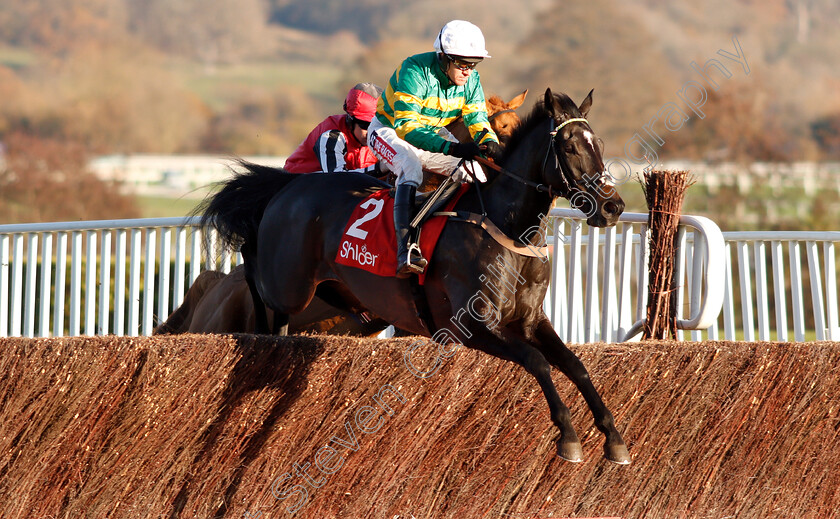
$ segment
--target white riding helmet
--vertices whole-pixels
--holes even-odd
[[[475,25],[467,21],[461,20],[453,20],[444,25],[434,43],[434,49],[439,53],[443,53],[450,56],[455,56],[467,58],[482,59],[491,57],[485,48],[485,39],[480,29]]]

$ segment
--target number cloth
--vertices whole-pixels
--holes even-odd
[[[380,276],[391,277],[396,276],[397,260],[395,246],[396,240],[393,219],[393,209],[394,201],[390,194],[390,189],[382,189],[370,195],[357,205],[345,228],[335,260],[336,264],[359,268]],[[443,216],[434,216],[424,222],[421,228],[419,243],[423,256],[430,259],[447,219]],[[442,210],[449,211],[470,186],[465,183],[455,194]],[[424,283],[425,273],[419,276],[420,285]]]

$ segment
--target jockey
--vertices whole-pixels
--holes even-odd
[[[381,175],[376,166],[377,159],[367,146],[367,129],[375,113],[377,100],[383,89],[371,83],[358,83],[348,92],[344,105],[345,114],[332,115],[317,125],[286,161],[284,168],[287,172],[296,173],[350,171],[359,171],[377,176]]]
[[[397,176],[394,212],[398,260],[397,276],[405,278],[414,273],[422,273],[427,263],[416,244],[409,245],[409,225],[416,191],[423,179],[423,167],[435,173],[451,176],[458,181],[472,181],[464,165],[459,166],[461,159],[472,160],[481,153],[496,159],[501,153],[499,141],[489,124],[484,93],[475,66],[489,56],[481,30],[470,22],[455,19],[446,24],[435,39],[434,51],[407,57],[391,77],[387,88],[380,99],[368,133],[368,146],[381,161],[379,166],[392,170]],[[460,115],[474,140],[458,143],[444,127]],[[482,170],[477,164],[472,164],[472,170],[484,181]]]

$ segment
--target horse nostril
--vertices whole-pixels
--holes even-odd
[[[621,210],[617,204],[611,201],[609,201],[604,204],[603,209],[605,214],[610,215],[614,215],[620,213]]]

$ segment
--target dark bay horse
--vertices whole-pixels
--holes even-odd
[[[630,463],[630,455],[612,417],[579,359],[559,338],[541,307],[550,279],[550,262],[545,258],[508,249],[477,225],[455,218],[445,226],[428,267],[424,286],[411,279],[379,276],[334,262],[345,228],[356,206],[368,195],[388,185],[361,174],[332,175],[328,174],[292,175],[277,169],[248,164],[249,171],[233,178],[207,202],[203,222],[214,226],[228,245],[241,247],[253,295],[262,298],[280,321],[305,308],[315,294],[355,311],[368,310],[400,328],[447,344],[461,344],[519,364],[536,378],[548,402],[551,420],[559,430],[558,455],[569,461],[581,461],[582,450],[567,409],[550,378],[552,365],[564,373],[578,388],[590,408],[597,428],[605,435],[604,451],[607,459],[620,464]],[[590,226],[614,226],[625,206],[621,198],[603,179],[602,145],[585,118],[592,104],[591,91],[578,108],[568,96],[548,91],[509,139],[497,171],[487,168],[488,182],[470,189],[454,206],[459,212],[482,213],[509,237],[522,242],[540,241],[540,226],[557,196],[580,201]]]
[[[256,329],[256,313],[242,268],[236,267],[229,275],[216,271],[205,271],[201,273],[185,295],[183,302],[165,321],[155,328],[154,334],[203,333],[254,333]],[[304,332],[364,336],[375,335],[388,326],[380,319],[365,320],[354,314],[337,309],[315,297],[305,311],[290,318],[290,333],[300,333]],[[526,90],[507,102],[497,95],[490,95],[485,102],[491,126],[504,145],[521,122],[515,110],[523,104],[528,91]],[[469,139],[470,135],[460,116],[446,128],[460,141]],[[444,177],[427,171],[420,190],[424,192],[432,190],[439,186]],[[274,315],[269,308],[266,316],[270,322]]]

